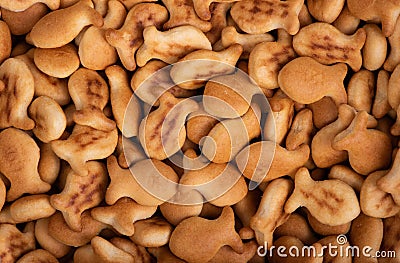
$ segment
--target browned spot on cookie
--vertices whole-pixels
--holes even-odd
[[[284,3],[282,3],[279,5],[283,8],[287,8],[290,6],[288,4],[283,2]]]
[[[17,252],[23,251],[26,249],[27,243],[23,241],[19,235],[14,234],[9,237],[10,242],[9,251],[12,254],[17,254],[14,252],[19,251]]]
[[[280,61],[280,58],[283,56],[285,56],[289,54],[289,49],[287,47],[283,47],[280,51],[276,52],[275,52],[271,55],[274,56],[270,59],[273,61]]]
[[[262,10],[255,5],[252,9],[249,10],[251,13],[256,14],[260,12]]]
[[[323,189],[324,192],[327,192],[327,194],[326,194],[328,198],[335,200],[335,202],[340,203],[341,203],[345,200],[342,198],[341,198],[334,193],[330,191],[325,191],[327,190]]]
[[[301,191],[301,192],[305,198],[309,199],[313,199],[313,201],[317,203],[320,207],[325,207],[331,211],[333,214],[336,209],[334,206],[333,206],[328,202],[324,199],[321,199],[314,194],[315,193],[309,192],[308,193],[302,190]]]
[[[98,98],[98,99],[102,99],[103,97],[98,91],[101,87],[102,85],[100,81],[96,79],[94,80],[87,80],[87,86],[86,93],[88,96],[92,96]]]
[[[174,131],[174,128],[176,124],[176,119],[174,118],[170,118],[168,127],[170,128],[166,129],[163,130],[165,130],[163,134],[162,135],[162,142],[164,146],[169,139],[170,141],[170,134],[173,129]]]
[[[80,195],[76,193],[72,195],[67,205],[67,207],[70,207],[74,205],[76,201],[76,200],[79,196]]]
[[[143,40],[142,38],[136,38],[132,39],[129,43],[129,47],[132,48],[140,46],[142,44]]]
[[[330,53],[327,53],[326,56],[331,59],[336,59],[336,56]]]
[[[282,12],[280,16],[282,18],[286,18],[288,16],[289,12],[286,10]]]
[[[301,190],[302,195],[306,198],[309,198],[310,197],[308,193],[305,191]]]
[[[48,78],[48,82],[53,86],[57,86],[57,79],[53,77],[49,77],[51,78]]]
[[[74,142],[76,142],[82,148],[84,148],[92,144],[96,141],[105,138],[107,135],[107,133],[102,132],[97,134],[97,135],[90,133],[92,132],[87,131],[74,137]]]

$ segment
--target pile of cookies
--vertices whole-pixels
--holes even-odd
[[[310,262],[400,262],[400,78],[400,1],[367,0],[17,0],[0,0],[0,263],[19,262]],[[343,252],[359,248],[359,253],[327,253],[329,245]],[[304,248],[317,252],[305,255],[288,253]]]

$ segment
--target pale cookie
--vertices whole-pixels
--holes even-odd
[[[1,45],[2,43],[0,50],[0,63],[10,56],[12,48],[12,44],[11,33],[8,24],[3,21],[0,21],[0,31]]]
[[[386,37],[390,37],[393,33],[398,16],[399,18],[400,8],[397,2],[395,1],[388,2],[384,0],[368,0],[364,1],[352,0],[347,1],[347,5],[351,13],[358,18],[365,21],[373,21],[382,23],[382,30],[385,36]]]
[[[153,260],[149,253],[147,252],[146,248],[138,245],[127,239],[118,237],[114,237],[110,239],[111,243],[118,248],[123,250],[123,251],[127,252],[132,255],[135,259],[140,259],[138,260],[142,263],[149,263]]]
[[[240,57],[244,49],[238,44],[234,44],[226,49],[218,52],[207,50],[198,50],[188,54],[173,65],[170,71],[171,79],[180,87],[186,89],[196,89],[201,87],[210,79],[222,75],[228,75],[234,73],[236,64]]]
[[[110,242],[103,238],[99,236],[95,236],[90,242],[94,253],[99,259],[100,262],[104,262],[123,263],[127,262],[128,263],[132,263],[136,262],[132,255],[115,246]]]
[[[29,33],[34,25],[45,15],[49,12],[48,8],[45,4],[41,3],[36,3],[31,6],[27,9],[23,11],[16,12],[3,8],[1,8],[2,15],[2,19],[7,23],[12,34],[17,35],[23,35]]]
[[[356,114],[355,110],[351,107],[345,104],[339,106],[339,114],[337,120],[319,130],[312,139],[311,148],[312,157],[317,167],[326,168],[338,163],[345,161],[349,157],[346,151],[333,148],[332,144],[334,140],[335,136],[344,130],[350,125]]]
[[[139,142],[131,138],[128,138],[121,136],[121,151],[119,155],[118,156],[118,161],[119,165],[123,168],[127,168],[138,162],[147,158],[147,157],[142,148]],[[117,147],[117,155],[118,153],[118,145]]]
[[[396,110],[396,114],[397,116],[396,121],[392,126],[390,130],[390,134],[394,136],[399,136],[400,134],[400,105]]]
[[[242,117],[224,120],[215,125],[201,142],[201,146],[202,154],[208,158],[211,161],[215,163],[225,163],[233,160],[236,156],[244,147],[248,145],[251,140],[260,136],[261,132],[260,124],[261,116],[261,109],[255,102]]]
[[[357,218],[353,221],[350,233],[350,240],[352,245],[359,247],[364,247],[369,246],[371,249],[369,253],[371,255],[375,255],[377,251],[379,251],[381,244],[383,238],[384,230],[382,219],[370,217],[361,213]],[[362,255],[359,257],[355,257],[353,260],[354,263],[375,263],[379,262],[377,258],[369,257],[366,255]]]
[[[72,230],[79,231],[82,229],[81,220],[81,216],[84,211],[100,204],[100,203],[104,197],[108,181],[106,167],[101,163],[93,161],[86,164],[88,171],[88,175],[84,177],[77,174],[71,169],[67,176],[65,186],[62,192],[51,196],[50,200],[53,207],[62,212],[66,222]]]
[[[248,68],[250,77],[263,89],[274,89],[279,87],[278,80],[278,74],[283,65],[284,65],[291,60],[294,59],[295,55],[293,48],[291,47],[291,43],[283,43],[279,41],[277,42],[264,42],[257,44],[251,52],[249,58],[249,63]]]
[[[353,74],[348,84],[347,90],[348,98],[348,105],[353,107],[356,111],[365,111],[369,113],[371,112],[372,104],[373,99],[375,94],[375,77],[373,72],[363,69]]]
[[[3,62],[0,67],[0,128],[5,128],[13,126],[20,129],[29,130],[33,128],[35,124],[33,120],[28,117],[27,109],[33,98],[34,92],[34,79],[29,69],[25,63],[15,58],[10,58]]]
[[[204,110],[208,113],[216,117],[233,119],[242,116],[249,111],[250,105],[254,96],[258,94],[262,94],[262,90],[256,85],[251,82],[247,74],[242,71],[236,71],[234,75],[224,75],[213,78],[208,81],[205,87],[202,99]]]
[[[219,2],[215,2],[210,5],[210,9],[211,15],[210,24],[211,22],[212,26],[211,30],[206,33],[206,35],[212,44],[215,44],[221,37],[221,33],[223,29],[227,26],[227,14],[232,4],[228,2],[229,3]],[[197,1],[202,4],[204,2],[202,1]]]
[[[22,263],[41,262],[53,263],[57,263],[59,262],[56,257],[46,250],[42,249],[38,249],[27,253],[16,262],[18,263]]]
[[[388,171],[379,171],[372,173],[367,177],[362,185],[360,193],[360,203],[361,209],[364,214],[372,217],[383,218],[391,217],[400,212],[400,207],[394,201],[392,195],[382,190],[378,186],[378,181],[386,175]]]
[[[319,100],[325,96],[331,97],[335,102],[337,106],[344,103],[347,103],[347,95],[343,83],[343,81],[347,73],[347,67],[345,64],[341,63],[331,66],[324,65],[309,57],[299,57],[286,64],[280,71],[278,77],[278,82],[280,87],[285,94],[295,101],[304,104],[309,104]]]
[[[17,12],[23,11],[27,9],[33,5],[37,3],[43,3],[47,5],[51,10],[55,10],[59,8],[60,6],[60,0],[36,0],[16,1],[4,0],[0,0],[0,7],[5,8],[5,9]]]
[[[79,40],[79,50],[78,52],[80,61],[83,66],[89,69],[96,70],[104,70],[106,67],[116,63],[118,58],[117,52],[115,48],[107,42],[105,35],[106,30],[109,28],[120,28],[124,22],[127,13],[122,3],[116,0],[104,2],[104,0],[100,0],[105,4],[106,10],[103,27],[92,26],[85,30],[82,36]],[[101,52],[102,56],[98,56]],[[95,7],[97,11],[96,2]],[[108,11],[107,8],[107,3],[108,5]]]
[[[308,9],[311,15],[316,19],[323,22],[330,23],[334,22],[340,14],[344,6],[345,2],[345,0],[332,1],[326,0],[308,0],[307,3]]]
[[[308,109],[304,109],[299,111],[295,117],[292,123],[289,131],[286,138],[286,148],[289,150],[294,150],[304,144],[310,145],[312,140],[312,134],[314,128],[312,118],[312,111]]]
[[[110,132],[100,131],[87,126],[75,125],[71,135],[65,140],[60,140],[52,141],[51,144],[53,151],[62,159],[66,160],[77,174],[81,176],[86,176],[88,173],[88,168],[85,163],[90,160],[94,160],[106,158],[112,154],[117,144],[118,138],[117,128]]]
[[[232,6],[230,13],[233,19],[244,32],[251,34],[261,34],[279,28],[285,29],[289,34],[293,35],[297,33],[300,27],[300,23],[298,17],[299,13],[304,1],[302,0],[298,0],[287,2],[283,2],[279,0],[256,1],[250,0],[246,0],[244,1],[239,1]]]
[[[145,219],[150,217],[157,211],[157,206],[143,206],[138,204],[130,198],[124,197],[118,200],[114,205],[106,207],[97,207],[91,210],[91,214],[93,218],[99,221],[112,226],[116,230],[122,235],[131,236],[135,233],[135,229],[134,224],[136,221]]]
[[[181,259],[192,262],[206,262],[214,257],[222,246],[227,245],[231,246],[233,250],[239,253],[244,252],[244,246],[239,236],[234,229],[234,213],[230,207],[225,207],[221,215],[216,220],[209,220],[199,217],[193,217],[186,219],[179,224],[172,233],[170,240],[169,246],[172,252]]]
[[[168,63],[174,63],[189,53],[195,50],[202,49],[211,50],[211,44],[203,32],[199,29],[193,26],[187,25],[179,26],[164,32],[158,31],[155,26],[149,26],[144,29],[143,34],[144,42],[137,52],[136,59],[138,66],[143,67],[150,59],[158,59]]]
[[[244,198],[248,191],[245,180],[235,166],[228,163],[223,163],[219,164],[211,162],[203,168],[190,170],[186,172],[181,178],[179,182],[181,185],[190,186],[185,188],[184,191],[187,189],[192,190],[196,190],[202,194],[205,199],[209,201],[210,204],[220,207],[233,205],[233,204],[237,203]],[[195,194],[191,194],[191,200],[197,200],[192,197]],[[224,178],[223,180],[219,179],[219,181],[215,180],[218,178]],[[208,187],[204,187],[205,184]]]
[[[396,66],[400,63],[400,47],[399,43],[400,39],[400,23],[395,22],[397,24],[395,25],[393,34],[387,39],[389,43],[390,50],[385,62],[383,66],[385,70],[392,72]]]
[[[361,190],[361,188],[364,182],[365,177],[355,172],[354,170],[347,166],[343,165],[335,165],[333,166],[332,166],[328,175],[329,180],[330,179],[338,179],[346,183],[352,187],[358,194]]]
[[[34,61],[36,66],[43,72],[50,76],[58,78],[65,78],[69,76],[79,68],[80,62],[76,47],[72,44],[68,44],[57,48],[36,48],[34,52]]]
[[[134,223],[135,232],[130,238],[134,243],[140,246],[147,247],[160,247],[164,245],[168,244],[173,228],[170,224],[163,219],[158,217],[154,217],[147,219],[141,220]]]
[[[35,236],[36,240],[42,248],[48,251],[53,254],[56,258],[60,258],[66,255],[71,249],[71,247],[64,244],[58,241],[49,235],[48,225],[49,223],[49,218],[44,218],[36,221],[35,226]]]
[[[70,95],[68,91],[67,79],[61,79],[50,76],[44,73],[37,68],[34,62],[34,49],[30,49],[30,50],[23,54],[16,57],[18,59],[23,61],[27,65],[29,69],[32,74],[34,82],[34,95],[38,97],[41,96],[45,96],[49,97],[53,99],[62,106],[67,105],[70,101]]]
[[[198,110],[189,114],[187,119],[186,126],[187,138],[191,141],[197,144],[200,144],[200,140],[208,134],[211,130],[219,121],[218,119],[204,111],[202,104],[198,104],[201,108]]]
[[[64,244],[68,246],[78,247],[87,244],[91,239],[97,235],[104,229],[109,228],[105,224],[93,219],[90,214],[90,211],[86,211],[82,214],[81,219],[82,227],[81,231],[73,231],[68,225],[65,221],[62,214],[58,212],[52,215],[49,219],[48,228],[48,232],[51,237]]]
[[[54,152],[51,147],[51,143],[45,143],[40,145],[40,158],[38,166],[38,171],[40,176],[42,180],[50,184],[54,183],[58,177],[60,170],[60,160],[56,154]]]
[[[310,154],[310,150],[309,146],[304,144],[292,151],[289,151],[274,142],[268,141],[262,141],[260,142],[256,142],[248,146],[238,153],[235,160],[238,167],[245,177],[256,182],[266,182],[287,175],[293,176],[299,168],[305,165],[309,158]]]
[[[165,7],[152,3],[144,3],[133,6],[128,13],[123,26],[119,29],[106,29],[105,35],[107,42],[117,50],[119,57],[123,65],[126,69],[131,71],[136,69],[136,63],[135,56],[136,50],[143,44],[143,28],[154,25],[158,28],[168,19],[168,13]]]
[[[194,8],[198,16],[203,20],[208,20],[212,19],[212,11],[209,9],[212,9],[211,5],[213,4],[211,3],[230,3],[238,1],[242,1],[240,0],[193,0]]]
[[[169,12],[169,20],[163,25],[163,29],[166,30],[176,27],[184,25],[191,25],[196,27],[200,29],[201,31],[206,32],[210,31],[212,25],[208,20],[210,19],[201,19],[195,11],[194,2],[191,0],[162,0],[163,4],[165,5]]]
[[[400,104],[400,96],[399,92],[400,90],[399,86],[400,80],[400,67],[398,64],[394,69],[390,76],[387,89],[387,98],[388,102],[392,109],[398,109],[398,108]]]
[[[187,98],[197,94],[195,90],[191,90],[183,89],[175,85],[171,78],[170,73],[171,66],[164,62],[157,60],[150,61],[144,66],[136,71],[133,75],[131,81],[131,87],[137,96],[144,102],[150,105],[159,106],[159,98],[165,91],[169,92],[177,98]]]
[[[327,23],[322,23],[314,23],[301,29],[293,38],[293,47],[297,54],[301,56],[308,56],[313,58],[319,62],[328,65],[340,62],[347,63],[354,71],[358,71],[362,65],[362,58],[361,49],[364,45],[366,38],[366,31],[362,28],[357,30],[353,35],[349,36],[341,32],[333,26]]]
[[[108,132],[113,131],[116,126],[114,121],[106,117],[103,111],[109,99],[109,90],[106,82],[96,71],[83,68],[81,68],[74,72],[69,79],[68,84],[68,89],[76,108],[76,110],[73,115],[73,119],[77,124],[89,126],[95,129]]]
[[[332,235],[337,235],[344,234],[348,233],[352,224],[352,222],[345,223],[340,225],[334,226],[327,225],[320,222],[314,217],[311,214],[307,209],[307,216],[308,222],[312,229],[312,230],[318,234],[325,236]]]
[[[223,28],[221,32],[221,37],[220,42],[216,42],[214,45],[213,50],[221,50],[230,46],[234,44],[240,44],[243,48],[243,52],[241,56],[242,59],[246,59],[249,58],[249,55],[256,45],[265,42],[269,42],[274,40],[274,38],[271,34],[267,33],[255,34],[247,34],[238,32],[234,26],[228,26]],[[220,48],[215,48],[218,43],[222,44]]]
[[[305,168],[300,168],[295,175],[295,189],[292,195],[290,196],[285,205],[285,212],[290,213],[296,210],[300,206],[305,206],[316,219],[322,223],[333,226],[348,223],[358,216],[360,212],[360,206],[356,195],[354,191],[350,186],[343,182],[338,180],[328,180],[317,182],[312,179],[307,169]]]
[[[43,96],[36,98],[29,107],[29,114],[31,118],[35,121],[35,126],[32,130],[36,137],[45,143],[55,140],[60,138],[64,131],[66,127],[66,118],[64,113],[61,107],[56,101],[51,98]]]
[[[360,23],[360,19],[354,16],[349,10],[347,6],[347,4],[346,3],[340,14],[337,18],[332,24],[338,29],[342,32],[349,35],[353,34],[357,30]]]
[[[273,244],[273,236],[275,229],[284,223],[288,220],[290,214],[284,211],[284,207],[285,203],[293,190],[293,185],[292,181],[287,179],[279,178],[271,182],[264,191],[260,204],[256,213],[250,220],[250,226],[255,232],[256,239],[259,245],[264,245],[264,242],[271,245]]]
[[[106,193],[105,200],[107,204],[112,205],[116,203],[121,197],[129,197],[141,205],[152,206],[156,206],[161,204],[170,199],[175,193],[177,189],[168,189],[160,183],[164,179],[168,179],[174,182],[178,182],[179,179],[173,169],[160,161],[153,159],[146,159],[138,162],[129,169],[122,169],[119,165],[114,155],[107,158],[107,167],[111,181]],[[162,196],[167,195],[165,200],[161,200],[148,192],[145,187],[146,185],[151,187],[152,191],[156,190],[163,193]],[[160,180],[159,176],[164,178]],[[140,179],[140,185],[138,181],[136,181]]]
[[[2,263],[11,263],[16,261],[19,257],[28,252],[35,249],[36,245],[35,243],[34,230],[34,223],[30,221],[25,227],[25,229],[22,233],[15,225],[7,224],[0,224],[0,259]]]
[[[295,103],[292,99],[288,98],[281,90],[278,90],[273,97],[269,98],[268,102],[269,102],[271,108],[272,114],[268,114],[265,121],[263,129],[263,140],[266,140],[275,142],[280,145],[286,137],[292,123],[294,117]]]
[[[2,158],[0,158],[0,172],[10,181],[11,185],[10,189],[7,192],[7,201],[13,201],[25,193],[35,194],[40,193],[44,193],[50,190],[51,186],[47,182],[42,181],[37,170],[39,159],[40,157],[39,148],[34,140],[29,135],[22,131],[14,128],[9,128],[4,130],[0,134],[0,151],[2,154]]]
[[[397,152],[394,159],[392,163],[392,166],[389,172],[385,174],[382,178],[378,180],[377,185],[379,188],[387,193],[390,193],[392,196],[397,205],[400,205],[400,196],[398,192],[398,189],[400,185],[400,182],[398,178],[397,172],[399,168],[400,164],[400,153],[398,152]]]
[[[363,59],[363,65],[367,70],[373,71],[379,69],[384,63],[386,58],[387,52],[387,41],[381,30],[377,25],[373,24],[368,24],[363,27],[366,32],[366,40],[362,51]],[[396,53],[392,46],[391,52],[392,56]],[[389,42],[390,44],[390,37]]]
[[[32,221],[43,218],[47,218],[56,212],[55,208],[50,204],[50,196],[43,194],[34,195],[26,196],[20,198],[13,202],[10,206],[10,214],[13,219],[16,223],[22,223]]]
[[[183,205],[174,203],[166,202],[160,205],[160,211],[165,219],[171,224],[175,226],[185,219],[193,216],[197,216],[201,213],[203,205],[203,198],[200,193],[193,190],[189,192],[191,200],[194,200],[192,195],[197,193],[198,199],[199,204],[189,205]],[[181,198],[180,193],[181,192],[177,192],[177,193],[172,200],[176,199]],[[176,195],[180,195],[177,198]]]
[[[138,136],[142,146],[147,155],[151,158],[162,160],[171,156],[177,152],[183,145],[186,135],[186,130],[184,125],[187,115],[197,110],[199,105],[193,99],[178,99],[168,92],[166,92],[159,97],[160,105],[157,109],[153,111],[142,120],[139,127],[139,132]]]
[[[125,71],[121,67],[114,65],[106,68],[105,72],[108,78],[110,87],[110,94],[111,106],[114,118],[118,128],[122,133],[126,137],[130,137],[137,136],[142,115],[142,111],[140,103],[137,98],[133,94],[128,81],[128,77]]]
[[[98,262],[100,263],[101,261],[100,257],[94,252],[93,248],[90,243],[89,245],[85,245],[78,247],[75,251],[73,255],[73,260],[74,262],[89,263],[94,262]]]
[[[349,127],[345,130],[335,136],[332,145],[333,148],[337,150],[346,150],[349,155],[349,161],[352,168],[357,172],[364,175],[367,175],[374,171],[388,168],[391,162],[392,146],[390,137],[385,133],[375,129],[368,129],[368,122],[371,115],[364,111],[360,111],[356,115]]]
[[[30,36],[34,45],[41,48],[55,48],[63,46],[73,40],[85,26],[94,25],[99,27],[103,25],[103,18],[98,12],[93,9],[93,3],[89,0],[82,0],[72,6],[64,9],[60,9],[50,13],[45,16],[37,22],[30,33]]]

